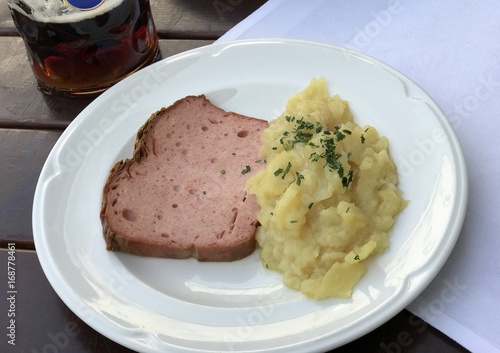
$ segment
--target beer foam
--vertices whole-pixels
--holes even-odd
[[[62,0],[14,0],[8,2],[9,6],[28,17],[36,21],[44,23],[71,23],[91,19],[97,16],[105,13],[120,5],[124,0],[106,0],[97,7],[89,10],[81,10],[74,7]]]

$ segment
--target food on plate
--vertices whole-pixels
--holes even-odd
[[[266,167],[248,180],[247,185],[250,194],[256,195],[260,208],[257,218],[260,223],[255,237],[261,249],[261,259],[266,268],[280,272],[286,285],[316,299],[331,297],[349,297],[354,287],[366,271],[365,260],[374,254],[382,252],[389,245],[388,234],[397,216],[407,204],[398,185],[398,175],[396,167],[389,154],[389,142],[387,138],[381,137],[373,126],[358,126],[354,121],[347,103],[337,95],[329,96],[326,81],[322,78],[312,80],[308,87],[288,100],[285,110],[263,133],[263,143],[261,157],[266,159]]]
[[[241,259],[252,253],[255,248],[256,215],[259,208],[254,195],[247,195],[245,184],[248,178],[264,167],[264,161],[259,158],[262,131],[269,125],[267,121],[225,111],[213,105],[204,95],[186,97],[153,114],[138,131],[132,158],[120,161],[113,166],[103,190],[103,197],[100,215],[107,249],[154,257],[183,258],[193,257],[201,261],[231,261]]]

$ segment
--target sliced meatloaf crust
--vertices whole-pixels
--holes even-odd
[[[265,121],[222,110],[201,95],[186,97],[153,114],[138,131],[132,159],[127,159],[114,164],[103,190],[102,206],[100,215],[107,249],[151,257],[186,258],[191,256],[201,261],[232,261],[246,257],[255,250],[256,215],[259,209],[254,195],[247,195],[245,181],[257,171],[264,168],[264,162],[259,159],[262,132],[269,124]]]

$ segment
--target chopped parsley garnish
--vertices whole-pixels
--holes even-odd
[[[296,183],[299,187],[301,183],[301,182],[304,178],[304,176],[298,172],[296,172],[296,177],[297,175],[296,181]]]
[[[298,223],[298,220],[292,220],[289,222],[293,224],[294,223]]]
[[[286,116],[285,118],[287,122],[296,124],[292,131],[285,131],[280,139],[280,143],[286,151],[291,150],[295,144],[299,143],[303,143],[307,144],[311,139],[314,135],[314,132],[319,133],[323,128],[319,122],[316,126],[312,123],[304,120],[304,118],[298,119],[292,116]],[[291,134],[293,138],[288,138]]]
[[[290,162],[289,161],[284,171],[283,172],[282,178],[283,180],[287,173],[290,171],[291,166],[292,166]]]
[[[308,206],[308,209],[311,209],[313,207],[314,203],[310,203]]]
[[[321,156],[322,155],[317,154],[319,153],[314,152],[310,155],[309,159],[313,162],[314,162],[318,161]]]
[[[251,169],[249,165],[244,166],[246,167],[240,172],[243,174],[245,174],[251,171]]]
[[[285,136],[281,137],[280,139],[280,143],[285,151],[290,151],[293,147],[294,146],[290,144],[289,141],[285,141]]]
[[[317,162],[320,158],[325,160],[324,166],[337,173],[341,179],[343,186],[347,188],[353,180],[354,177],[353,172],[350,168],[346,173],[342,161],[342,157],[349,159],[352,153],[348,151],[347,156],[337,149],[337,143],[345,139],[347,135],[352,135],[352,131],[348,129],[342,129],[337,125],[333,131],[327,130],[319,121],[315,124],[307,121],[303,118],[298,119],[292,116],[285,116],[285,120],[290,123],[294,123],[291,131],[285,131],[279,141],[285,151],[290,151],[296,144],[306,144],[318,149],[320,151],[311,153],[309,157],[311,162]],[[290,161],[285,169],[281,168],[277,169],[274,173],[275,176],[281,176],[282,180],[290,170],[291,166]],[[315,134],[321,134],[320,143],[317,144],[311,141]],[[298,186],[304,178],[300,173],[296,172],[297,177],[295,180]],[[364,143],[365,139],[361,134],[361,143]],[[274,151],[278,147],[273,147]]]
[[[363,134],[361,134],[360,137],[361,143],[364,144],[365,140],[366,140]]]
[[[225,174],[226,172],[226,170],[222,169],[221,171],[220,169],[220,174]]]
[[[335,131],[333,133],[335,136],[338,142],[339,141],[340,141],[344,139],[345,138],[345,134],[342,130],[341,132],[339,127],[335,127]]]

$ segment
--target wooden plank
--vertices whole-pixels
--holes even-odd
[[[4,1],[0,7],[0,36],[10,35],[17,34],[17,31],[13,23],[12,17],[10,12],[6,1]]]
[[[193,0],[189,1],[181,0],[173,0],[167,1],[155,0],[151,0],[151,6],[154,20],[157,25],[157,30],[161,38],[193,38],[216,39],[240,22],[266,2],[266,0]]]
[[[30,67],[22,40],[18,37],[0,37],[0,47],[4,48],[0,53],[0,102],[0,127],[23,128],[64,129],[93,99],[73,99],[56,96],[47,96],[36,89],[36,81]],[[160,48],[163,58],[191,49],[212,43],[212,40],[160,40]]]
[[[378,346],[379,350],[373,350],[374,353],[390,352],[421,353],[469,353],[469,351],[461,346],[428,323],[406,310],[403,310],[385,324],[381,326],[383,333],[379,340]]]
[[[0,352],[24,352],[28,353],[67,352],[78,353],[101,352],[133,352],[103,336],[86,324],[65,305],[52,288],[42,270],[35,252],[18,250],[15,254],[16,279],[15,284],[15,294],[12,307],[10,301],[5,299],[1,301],[0,308],[3,316],[2,323],[4,334],[0,343]],[[8,340],[5,334],[10,323],[8,313],[11,308],[15,311],[15,346],[7,344]],[[6,281],[8,254],[6,250],[0,250],[0,262],[4,270],[1,275],[6,287]]]
[[[24,248],[33,249],[32,220],[31,221],[33,197],[40,172],[49,153],[61,133],[56,131],[0,129],[0,225],[0,238],[3,243],[10,241],[16,241]]]
[[[91,100],[70,100],[47,96],[38,91],[34,77],[29,64],[23,42],[19,37],[0,37],[0,47],[4,48],[0,53],[0,99],[2,103],[0,107],[0,126],[18,127],[33,126],[52,128],[64,128]]]
[[[266,0],[151,0],[151,8],[160,38],[193,39],[215,39],[219,37],[266,2]],[[0,35],[15,35],[17,32],[14,25],[7,5],[4,3],[0,8]]]

